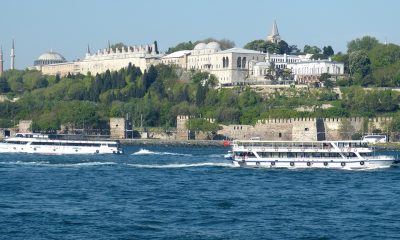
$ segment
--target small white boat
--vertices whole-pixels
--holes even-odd
[[[244,141],[236,140],[231,143],[232,150],[225,155],[225,159],[231,161],[233,165],[243,167],[291,168],[325,168],[348,169],[364,169],[389,167],[398,162],[393,156],[378,155],[369,147],[365,141],[314,141],[304,142],[282,141],[278,142],[274,141],[244,140]]]
[[[49,135],[26,133],[18,133],[15,137],[7,138],[0,142],[0,153],[27,153],[50,154],[122,154],[123,152],[118,141],[98,141],[76,140],[67,140],[50,138]]]

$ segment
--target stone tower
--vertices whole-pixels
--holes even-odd
[[[188,140],[189,138],[189,131],[187,127],[186,128],[186,124],[189,120],[189,116],[183,115],[178,115],[177,118],[177,124],[176,122],[177,128],[177,132],[176,139],[179,140]]]
[[[14,42],[14,38],[12,41],[12,46],[10,56],[11,59],[10,64],[10,69],[15,69],[15,51]]]
[[[275,20],[274,20],[271,33],[272,34],[268,35],[267,40],[269,42],[275,43],[279,43],[281,40],[278,29],[277,25]]]
[[[124,139],[126,136],[126,123],[124,118],[110,118],[110,137],[114,139]]]
[[[3,54],[2,47],[0,44],[0,77],[2,75],[3,71],[3,62],[4,64],[3,58]]]

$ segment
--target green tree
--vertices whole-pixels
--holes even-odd
[[[208,43],[213,42],[217,42],[219,43],[222,50],[224,50],[232,48],[235,46],[235,43],[232,41],[228,39],[223,39],[219,40],[212,38],[207,38],[196,42],[195,45],[200,42]]]
[[[111,50],[112,48],[115,52],[117,49],[120,50],[123,48],[126,49],[128,48],[128,46],[121,42],[119,42],[111,45]]]
[[[329,88],[333,88],[334,86],[334,84],[332,80],[331,79],[332,76],[328,73],[322,73],[319,79],[322,84],[323,82],[324,87]]]
[[[12,89],[9,86],[7,79],[4,77],[0,77],[0,93],[7,93]]]
[[[304,48],[303,53],[306,54],[319,54],[321,53],[321,49],[316,46],[305,45]]]
[[[290,48],[287,42],[283,40],[282,40],[280,41],[279,41],[278,45],[280,55],[281,54],[290,54],[292,50]]]
[[[173,47],[170,47],[167,51],[166,53],[169,54],[177,51],[186,50],[193,50],[193,49],[195,45],[190,41],[188,42],[182,42]]]
[[[361,38],[358,38],[349,42],[348,41],[347,48],[348,48],[347,52],[350,53],[358,51],[369,51],[379,44],[379,42],[376,38],[369,36],[365,36],[360,39]]]
[[[371,64],[373,68],[380,68],[385,67],[400,61],[400,46],[393,44],[383,45],[379,44],[374,47],[368,54],[368,55],[371,60]]]
[[[186,122],[186,126],[189,130],[193,131],[197,131],[208,132],[216,133],[217,131],[222,129],[222,127],[215,123],[210,122],[205,119],[201,118],[192,118],[188,121]]]
[[[259,39],[261,40],[254,40],[246,44],[245,44],[244,48],[246,49],[258,51],[262,51],[266,49],[266,42],[267,41]]]
[[[350,53],[349,58],[349,71],[352,76],[355,76],[359,78],[363,78],[364,77],[371,73],[371,62],[366,52],[361,50],[359,51],[355,51]]]
[[[334,51],[332,47],[330,46],[325,47],[324,45],[323,50],[323,55],[324,55],[328,57],[332,56],[333,54],[334,56]]]

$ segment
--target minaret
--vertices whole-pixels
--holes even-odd
[[[14,38],[12,41],[12,46],[10,56],[11,60],[10,65],[10,69],[15,69],[15,51],[14,42]]]
[[[2,47],[0,44],[0,77],[2,75],[3,71],[3,62],[4,64],[3,58],[3,54]]]

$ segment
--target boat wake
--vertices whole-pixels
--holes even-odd
[[[126,164],[129,166],[137,168],[186,168],[205,167],[235,167],[231,164],[227,163],[222,163],[204,162],[206,163],[202,163],[182,164],[178,163],[174,164],[145,164],[147,165],[141,164]]]
[[[156,152],[145,149],[140,149],[140,150],[134,153],[131,154],[134,155],[165,155],[182,156],[187,156],[189,157],[193,155],[191,154],[176,153],[170,152]]]

